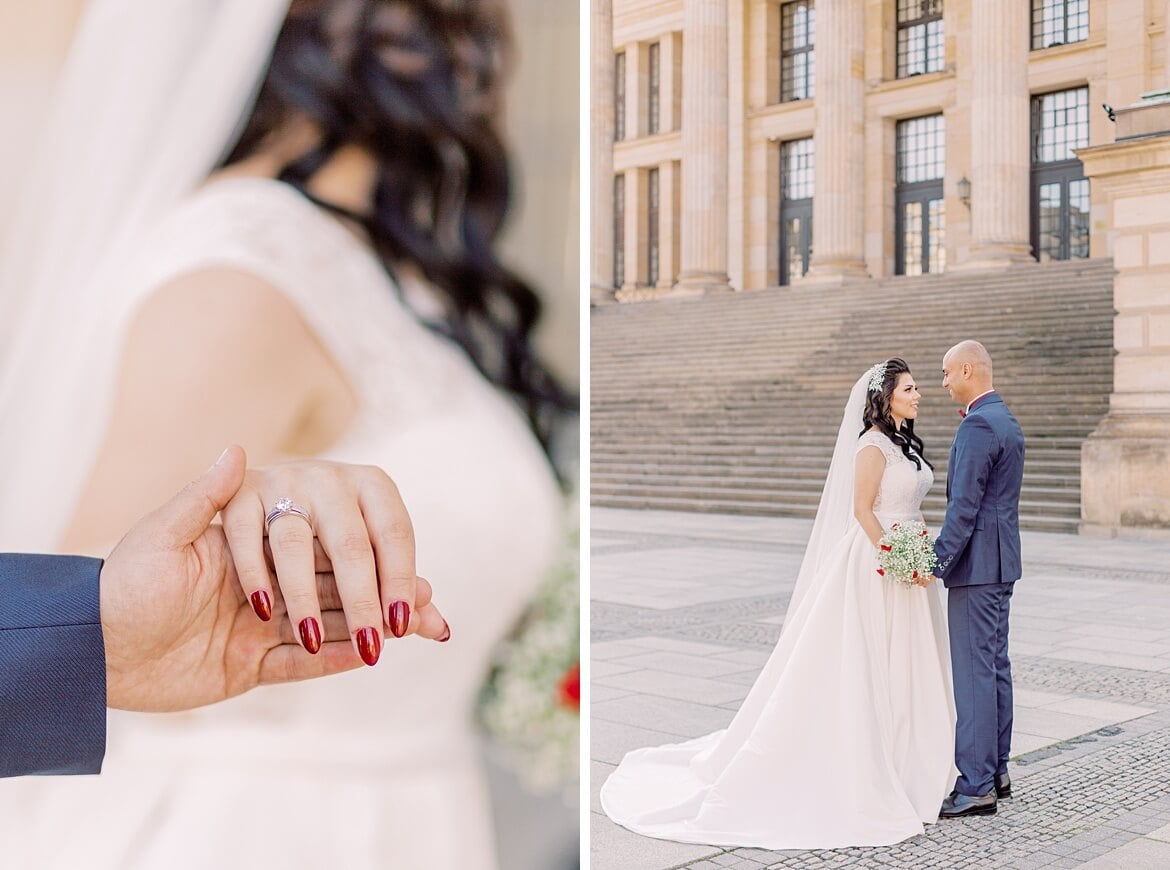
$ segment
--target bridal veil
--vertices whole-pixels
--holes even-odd
[[[121,335],[134,304],[132,291],[114,279],[143,230],[198,186],[229,150],[257,92],[290,0],[90,0],[67,56],[41,141],[14,202],[10,231],[0,247],[0,522],[0,549],[52,551],[58,546],[100,445],[112,399]],[[160,404],[179,399],[159,396]]]

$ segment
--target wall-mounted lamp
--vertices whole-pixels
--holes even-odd
[[[970,209],[971,191],[971,183],[964,175],[957,183],[957,191],[958,197],[964,206]]]

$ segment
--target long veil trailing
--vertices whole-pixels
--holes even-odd
[[[787,627],[831,549],[845,533],[853,516],[854,463],[857,441],[862,429],[865,402],[869,376],[868,371],[854,384],[845,407],[833,454],[814,523],[783,624]]]
[[[799,849],[890,844],[922,832],[953,783],[953,715],[945,616],[937,589],[908,588],[877,575],[874,544],[854,517],[854,462],[859,447],[877,446],[888,459],[876,499],[882,503],[881,522],[916,518],[934,475],[908,461],[881,432],[861,435],[869,372],[855,382],[846,404],[816,517],[778,641],[726,729],[681,742],[629,751],[601,789],[600,803],[611,819],[639,834],[683,842],[782,849]]]
[[[135,300],[124,280],[125,265],[141,232],[199,185],[229,149],[256,94],[289,0],[157,0],[92,0],[87,5],[62,72],[44,136],[13,206],[11,229],[0,252],[0,549],[51,551],[58,546],[100,444],[112,398],[120,335]]]

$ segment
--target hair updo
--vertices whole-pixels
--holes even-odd
[[[885,362],[885,371],[880,390],[867,389],[863,418],[863,427],[859,436],[872,428],[879,430],[889,438],[918,469],[922,469],[922,463],[933,469],[933,465],[924,457],[924,447],[922,439],[914,433],[914,421],[908,418],[904,420],[900,429],[896,427],[891,411],[891,398],[901,375],[911,373],[908,365],[902,358],[892,358]]]

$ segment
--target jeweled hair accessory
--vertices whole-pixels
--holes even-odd
[[[888,361],[876,364],[870,368],[868,372],[869,376],[868,391],[873,392],[880,392],[886,376],[888,364]]]

